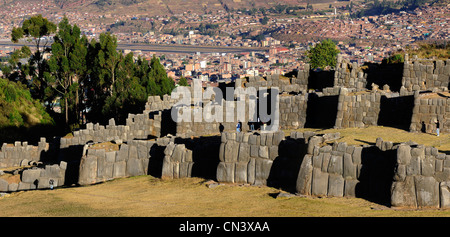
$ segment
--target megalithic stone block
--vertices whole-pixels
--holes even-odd
[[[218,181],[221,182],[234,183],[235,171],[235,165],[234,163],[220,162],[217,168],[216,176]]]
[[[299,194],[306,195],[311,195],[312,174],[313,169],[312,160],[312,155],[308,154],[304,156],[299,172],[299,173],[296,184],[296,189]]]
[[[78,184],[83,185],[93,184],[97,182],[96,177],[97,179],[97,168],[98,170],[97,163],[97,158],[98,157],[89,155],[82,159],[80,166]]]
[[[313,172],[312,173],[313,175],[311,193],[313,195],[321,196],[325,196],[327,195],[328,187],[329,174],[325,172],[322,172],[321,169],[317,168],[313,168]]]

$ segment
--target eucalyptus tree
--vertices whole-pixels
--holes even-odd
[[[24,21],[21,27],[14,27],[11,34],[11,42],[18,43],[20,39],[25,38],[29,42],[34,42],[36,50],[31,56],[29,60],[29,70],[27,71],[32,78],[32,83],[31,90],[34,97],[41,100],[44,100],[45,94],[45,88],[47,87],[47,83],[44,79],[44,72],[48,71],[48,67],[47,62],[44,57],[44,53],[50,52],[50,48],[48,48],[50,42],[49,37],[56,32],[56,25],[40,15],[38,15]]]
[[[144,76],[139,73],[139,65],[135,62],[133,53],[130,53],[121,58],[121,59],[116,70],[116,79],[113,85],[113,93],[106,98],[105,103],[102,109],[102,114],[107,118],[113,118],[120,123],[124,123],[129,113],[141,113],[147,100],[148,95],[145,87],[141,85],[139,76]]]
[[[87,52],[86,45],[87,41],[85,37],[81,38],[81,29],[76,25],[72,26],[65,16],[62,21],[58,25],[58,31],[54,37],[54,41],[51,46],[52,54],[48,63],[50,70],[45,74],[45,78],[51,83],[51,87],[62,100],[61,106],[64,106],[65,121],[66,125],[69,125],[69,114],[73,114],[75,119],[74,123],[79,124],[79,101],[80,79],[84,78],[86,71],[86,56]]]

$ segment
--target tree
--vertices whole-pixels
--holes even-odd
[[[90,110],[88,116],[91,121],[102,121],[105,119],[102,112],[107,97],[113,95],[114,91],[114,83],[116,79],[116,70],[123,55],[117,52],[117,41],[115,37],[109,33],[102,33],[99,38],[99,42],[93,38],[87,48],[86,61],[88,61],[87,68],[87,77],[84,83],[89,89],[87,93],[88,100],[86,106],[88,106]]]
[[[117,50],[117,41],[116,37],[112,35],[108,32],[107,34],[102,33],[100,36],[100,41],[101,51],[99,54],[99,58],[100,66],[104,68],[109,71],[109,81],[105,82],[109,85],[109,91],[112,95],[113,85],[115,81],[115,71],[118,64],[120,60],[120,56]]]
[[[26,76],[28,73],[29,69],[28,64],[23,64],[19,61],[22,59],[30,57],[32,53],[31,54],[31,50],[28,46],[24,46],[17,50],[16,50],[11,54],[7,64],[1,66],[1,69],[3,73],[3,77],[7,78],[12,81],[19,81],[23,84],[28,85],[27,81]]]
[[[34,40],[36,47],[36,52],[30,57],[29,64],[30,70],[29,68],[28,73],[32,76],[33,80],[32,91],[35,98],[39,99],[43,99],[47,85],[46,81],[44,81],[44,72],[49,69],[46,64],[47,63],[43,56],[44,53],[50,50],[47,46],[49,42],[45,37],[50,35],[56,32],[56,25],[40,15],[29,18],[23,22],[22,27],[16,28],[14,27],[11,34],[11,38],[12,42],[16,43],[22,38],[26,37],[28,41]],[[45,40],[44,45],[41,44],[43,40]]]
[[[178,83],[179,86],[189,86],[187,79],[184,77],[182,75]]]
[[[263,25],[267,25],[267,24],[269,20],[270,19],[266,16],[264,16],[264,17],[260,19],[260,23]]]
[[[175,84],[173,80],[167,76],[167,74],[163,66],[155,55],[153,55],[153,57],[150,62],[149,81],[147,85],[147,93],[150,95],[159,95],[161,96],[165,94],[170,94],[175,87]]]
[[[314,47],[310,49],[307,53],[308,58],[310,59],[310,63],[312,68],[321,68],[323,69],[328,66],[335,67],[336,65],[337,59],[337,55],[340,51],[336,48],[336,46],[332,40],[328,39],[319,43]]]
[[[79,103],[79,79],[85,75],[85,60],[86,54],[85,39],[80,38],[81,32],[77,25],[71,26],[67,18],[65,16],[58,26],[59,29],[57,33],[54,37],[54,43],[51,45],[52,53],[48,63],[51,70],[44,75],[47,80],[52,83],[52,88],[56,94],[65,101],[60,106],[64,105],[65,121],[66,125],[69,125],[69,110],[72,111],[75,119],[74,123],[79,124],[79,111],[78,107]],[[52,95],[51,91],[47,91],[47,96]]]
[[[140,84],[140,80],[137,76],[136,77],[139,65],[134,62],[133,53],[128,53],[125,57],[121,59],[118,65],[117,70],[116,80],[113,85],[113,93],[106,98],[104,107],[102,109],[102,114],[108,118],[113,118],[120,123],[124,123],[129,113],[139,113],[144,106],[148,98],[145,87]]]

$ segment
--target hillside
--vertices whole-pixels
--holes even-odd
[[[78,11],[99,14],[119,14],[142,15],[152,16],[157,15],[180,14],[186,12],[197,13],[201,14],[206,12],[231,9],[235,9],[270,8],[277,5],[302,5],[306,6],[307,3],[315,4],[332,3],[336,1],[330,0],[45,0],[41,2],[46,5],[49,12],[61,14],[71,11]],[[4,0],[0,2],[0,7],[6,7],[14,5],[25,5],[31,3],[36,4],[36,1],[28,0]]]
[[[314,9],[328,9],[330,4],[339,7],[345,6],[351,3],[358,6],[366,1],[361,0],[356,0],[348,1],[342,0],[338,1],[330,0],[43,0],[38,2],[31,0],[1,0],[0,7],[13,10],[21,6],[28,6],[39,9],[39,14],[52,14],[62,15],[72,12],[81,12],[86,14],[103,15],[115,14],[119,15],[148,16],[146,17],[157,16],[162,16],[176,14],[190,13],[203,14],[211,12],[245,9],[257,9],[264,8],[268,9],[280,5],[299,6],[306,7],[308,3],[313,5]],[[446,2],[449,0],[414,0],[420,4],[427,2],[434,2],[439,1]],[[372,6],[373,1],[369,0],[365,7]],[[397,0],[388,0],[387,4],[394,2]]]
[[[33,136],[33,134],[38,134],[37,131],[42,132],[41,135],[46,134],[45,132],[49,126],[54,126],[54,121],[46,111],[45,113],[45,108],[37,101],[32,99],[29,90],[23,85],[4,79],[0,79],[0,142],[12,142],[15,140],[34,140],[39,138]]]

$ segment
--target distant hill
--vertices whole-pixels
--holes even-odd
[[[365,2],[362,0],[306,0],[49,0],[50,6],[49,12],[61,14],[71,11],[76,11],[84,13],[106,14],[135,15],[160,16],[174,14],[179,14],[187,12],[202,14],[212,11],[236,9],[271,8],[277,5],[302,6],[306,6],[306,4],[318,4],[328,7],[329,4],[341,4],[353,2],[353,4],[358,4],[358,2]],[[38,3],[34,0],[0,0],[0,7],[9,6],[12,4],[26,5],[30,3]],[[415,2],[431,2],[442,1],[446,2],[450,0],[411,0]],[[386,0],[389,2],[395,2],[400,0]],[[369,4],[374,1],[368,0]]]
[[[121,14],[140,15],[145,14],[150,16],[155,15],[180,14],[184,12],[201,13],[212,11],[231,9],[239,9],[246,8],[248,9],[264,7],[269,8],[278,4],[285,5],[304,5],[308,2],[312,3],[327,2],[334,2],[331,0],[52,0],[51,12],[63,13],[69,11],[75,11],[95,13],[106,14]],[[30,0],[4,0],[0,2],[0,7],[16,3],[25,4],[34,1]]]

